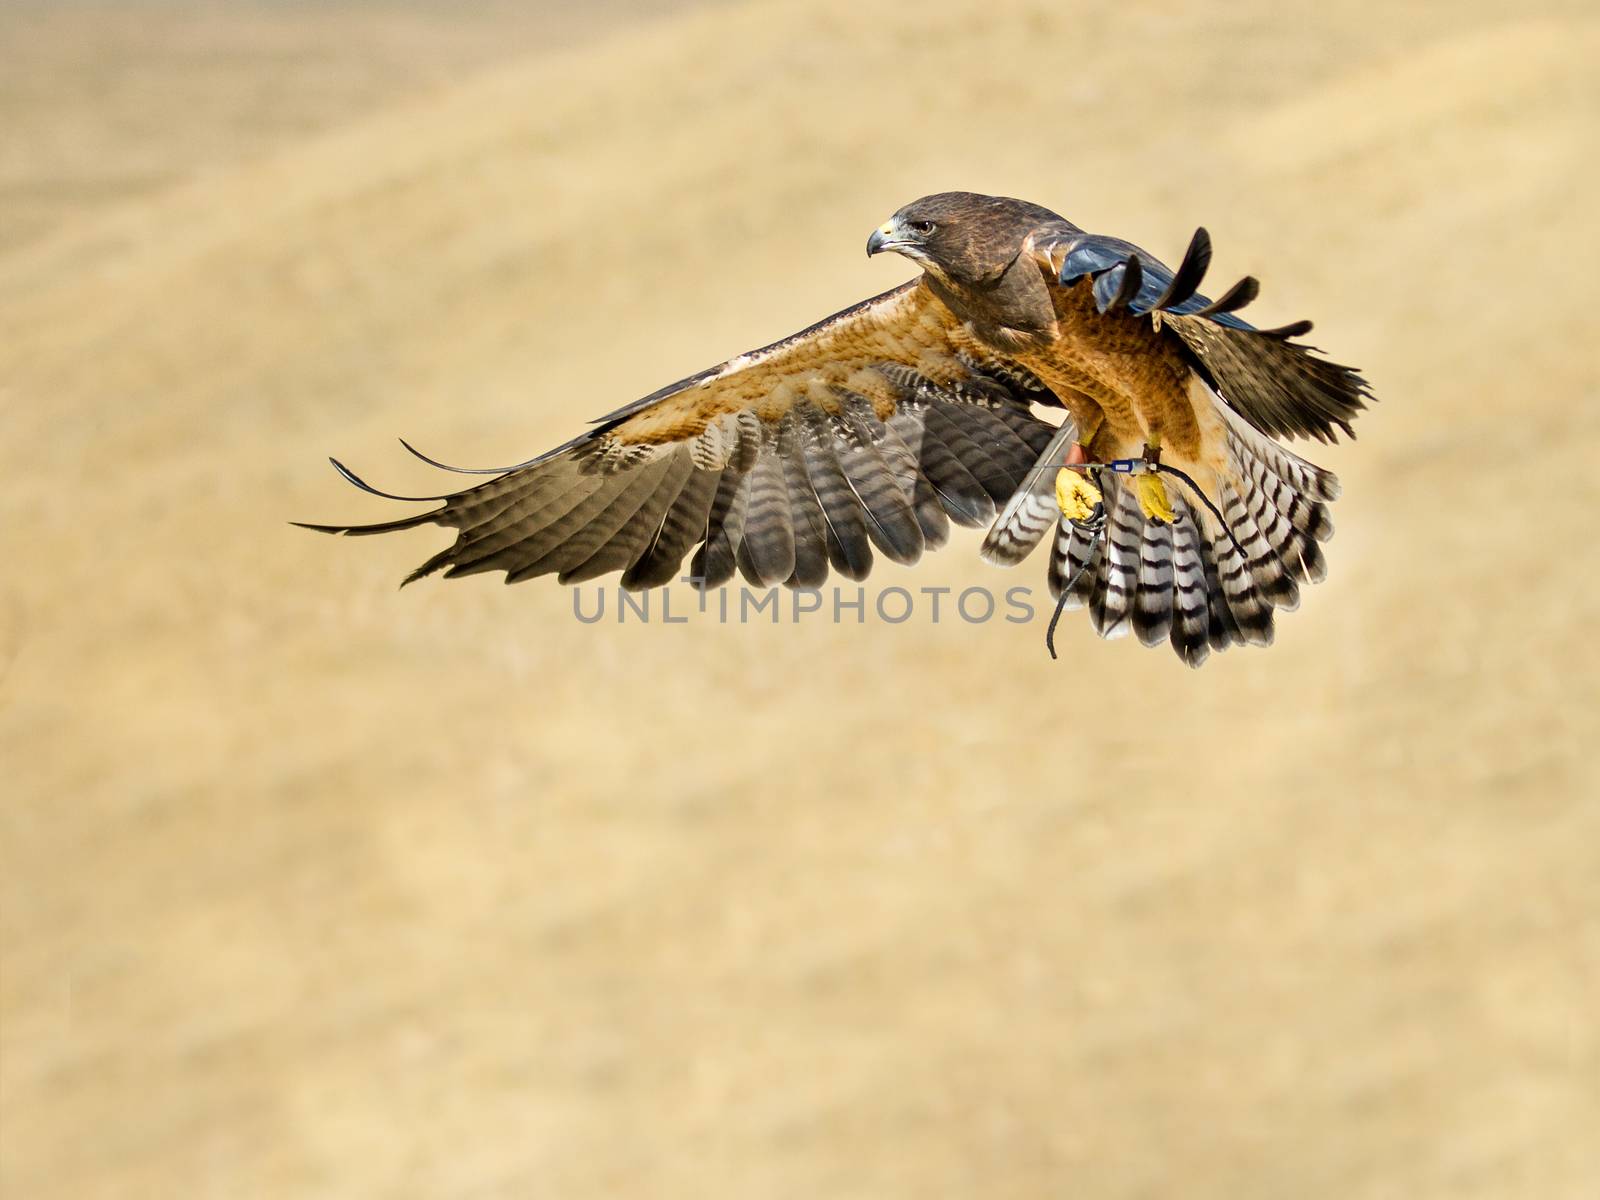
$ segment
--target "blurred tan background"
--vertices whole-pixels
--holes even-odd
[[[0,1194],[42,1200],[141,1197],[1591,1197],[1600,1193],[1600,665],[1595,534],[1600,423],[1595,196],[1600,28],[1589,5],[1319,3],[756,4],[613,0],[598,5],[16,0],[0,9],[0,776]],[[953,186],[1025,196],[1175,260],[1195,223],[1213,231],[1219,276],[1261,275],[1263,320],[1316,319],[1316,343],[1365,369],[1382,399],[1351,445],[1312,453],[1344,477],[1328,581],[1282,622],[1276,648],[1215,657],[1201,672],[1066,621],[1061,664],[1044,656],[1043,625],[845,624],[581,626],[552,582],[394,585],[445,533],[338,542],[286,524],[392,516],[332,475],[329,451],[396,491],[439,489],[393,436],[468,465],[520,460],[625,400],[900,281],[906,265],[862,256],[865,234],[904,200]],[[981,563],[970,533],[914,570],[879,569],[874,586],[1043,586],[1043,558],[1007,575]]]

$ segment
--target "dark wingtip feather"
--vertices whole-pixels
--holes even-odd
[[[1300,320],[1278,327],[1258,331],[1263,335],[1286,340],[1292,338],[1304,336],[1314,328],[1313,322],[1309,320]]]
[[[293,526],[327,534],[361,536],[402,530],[436,522],[443,509],[437,509],[392,521],[365,525],[333,525],[292,521],[288,523]]]
[[[431,557],[407,575],[401,582],[398,587],[403,588],[416,581],[439,571],[450,564],[455,549],[453,545]]]
[[[346,481],[366,493],[386,499],[408,502],[428,502],[448,499],[448,495],[416,496],[408,496],[391,493],[378,489],[367,483],[337,459],[330,456],[328,461]]]
[[[1130,254],[1122,268],[1122,274],[1118,290],[1105,307],[1105,311],[1110,312],[1129,306],[1138,295],[1142,285],[1143,269],[1138,255]]]
[[[1203,629],[1199,637],[1193,639],[1179,635],[1174,631],[1170,643],[1177,657],[1189,668],[1197,670],[1207,661],[1211,648]]]
[[[1198,227],[1194,234],[1177,271],[1162,294],[1152,307],[1157,310],[1164,310],[1186,302],[1195,294],[1209,266],[1212,255],[1212,249],[1208,231],[1203,227]]]
[[[433,467],[458,474],[483,475],[501,475],[512,468],[463,468],[444,463],[429,456],[417,449],[402,437],[397,439],[404,448],[415,457]]]
[[[1259,282],[1252,276],[1245,276],[1220,297],[1191,315],[1208,317],[1233,312],[1251,303],[1258,297],[1260,289]]]

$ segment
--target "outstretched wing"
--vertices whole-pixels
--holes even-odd
[[[915,280],[826,319],[800,333],[680,381],[599,419],[593,428],[557,449],[442,500],[440,508],[371,526],[309,526],[329,533],[369,534],[436,523],[457,530],[456,542],[422,564],[406,581],[439,571],[451,576],[504,570],[508,583],[552,573],[566,584],[620,571],[625,588],[657,587],[678,577],[683,559],[698,546],[689,573],[705,587],[721,585],[738,571],[754,585],[818,586],[832,568],[855,580],[868,574],[875,551],[904,564],[946,541],[950,523],[983,526],[1022,483],[1056,428],[1032,415],[1030,405],[1058,403],[1034,376],[975,343],[927,288]],[[372,490],[336,462],[353,484]]]
[[[1355,370],[1318,357],[1313,348],[1290,340],[1311,331],[1309,320],[1262,331],[1236,315],[1237,310],[1252,302],[1260,291],[1256,280],[1247,276],[1214,301],[1197,292],[1211,257],[1210,239],[1204,228],[1197,230],[1176,273],[1125,240],[1073,231],[1037,241],[1035,253],[1055,271],[1063,285],[1088,277],[1100,312],[1124,308],[1172,330],[1189,348],[1206,378],[1229,406],[1268,436],[1306,436],[1333,442],[1336,426],[1353,437],[1351,422],[1372,395],[1368,385]]]

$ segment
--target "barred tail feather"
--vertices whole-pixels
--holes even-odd
[[[1177,656],[1191,667],[1200,667],[1212,649],[1209,634],[1211,614],[1207,566],[1203,550],[1204,543],[1194,515],[1185,501],[1178,499],[1173,503],[1179,519],[1172,529],[1172,590],[1169,640]]]
[[[1110,515],[1105,537],[1103,564],[1090,600],[1091,621],[1097,633],[1108,640],[1128,634],[1140,566],[1140,549],[1146,522],[1131,489],[1115,484],[1105,492],[1105,502]]]
[[[1259,593],[1272,607],[1292,610],[1299,605],[1298,587],[1279,556],[1277,547],[1270,543],[1256,521],[1252,510],[1240,488],[1231,483],[1224,486],[1222,509],[1234,536],[1241,544],[1247,557],[1249,570]]]
[[[1071,584],[1071,589],[1063,606],[1068,611],[1085,607],[1089,603],[1098,570],[1097,561],[1102,553],[1103,541],[1062,517],[1058,519],[1056,539],[1052,550],[1047,582],[1052,598],[1060,598],[1064,588]]]
[[[1173,526],[1159,522],[1145,522],[1140,548],[1136,592],[1133,605],[1133,631],[1143,646],[1154,647],[1169,638],[1173,616],[1174,552]]]
[[[1100,474],[1108,518],[1105,536],[1099,540],[1082,527],[1057,518],[1048,575],[1051,594],[1058,599],[1069,580],[1075,580],[1063,608],[1089,607],[1092,626],[1101,637],[1114,638],[1132,631],[1146,646],[1168,641],[1179,658],[1192,667],[1235,644],[1270,645],[1274,638],[1274,611],[1298,606],[1301,584],[1320,582],[1327,574],[1321,544],[1333,534],[1328,505],[1341,494],[1337,477],[1279,445],[1220,399],[1198,373],[1191,384],[1196,405],[1205,404],[1223,420],[1227,459],[1218,471],[1191,464],[1187,473],[1205,481],[1205,502],[1186,484],[1168,477],[1168,492],[1177,518],[1170,524],[1145,520],[1132,490],[1116,475]],[[1020,560],[1044,533],[1054,510],[1042,502],[1049,494],[1037,481],[1028,481],[1004,506],[984,545],[984,557],[1005,566]],[[1133,454],[1136,448],[1114,442],[1093,447],[1102,461]]]
[[[1258,591],[1251,567],[1227,530],[1218,525],[1208,514],[1206,521],[1216,575],[1215,585],[1226,607],[1228,616],[1237,630],[1240,641],[1251,645],[1270,646],[1274,637],[1272,603]]]

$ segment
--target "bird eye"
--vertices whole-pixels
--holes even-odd
[[[920,234],[929,234],[934,230],[935,226],[934,222],[923,220],[908,221],[909,228]]]

